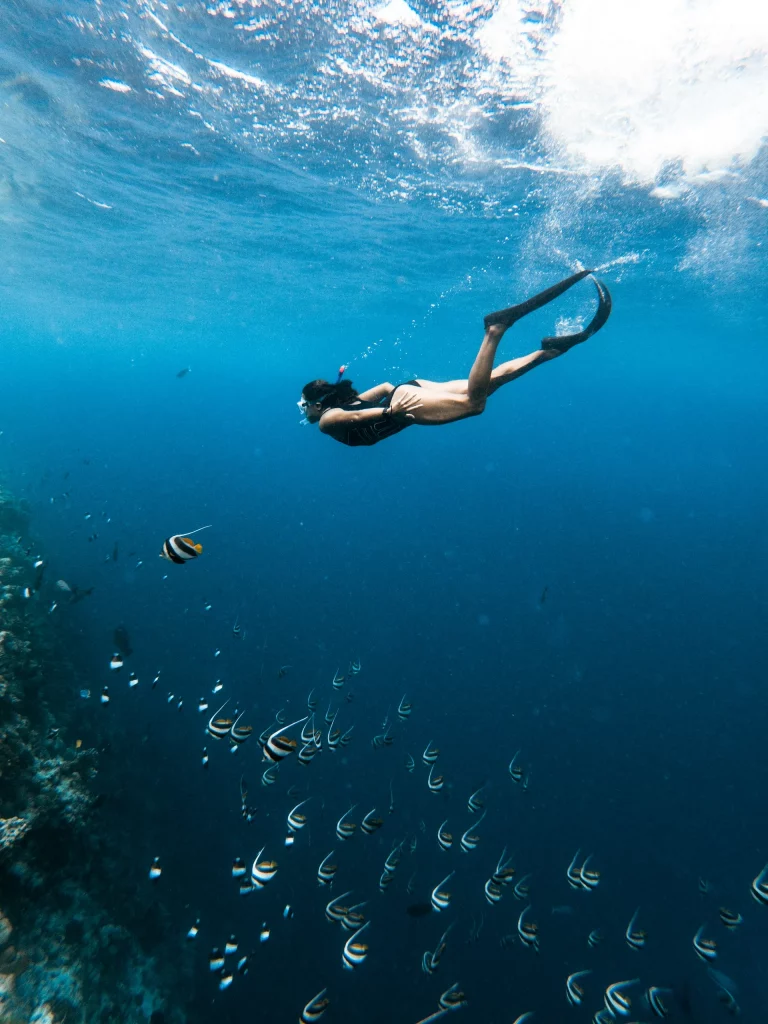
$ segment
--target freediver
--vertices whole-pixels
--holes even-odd
[[[612,304],[610,293],[604,284],[593,277],[598,296],[598,308],[592,320],[585,329],[577,333],[544,338],[539,349],[525,356],[503,363],[494,369],[494,361],[499,343],[506,330],[523,317],[551,302],[593,272],[583,269],[522,303],[490,314],[484,318],[485,335],[467,379],[444,382],[415,379],[396,385],[385,382],[359,394],[350,381],[342,379],[343,366],[335,383],[320,379],[308,383],[303,389],[299,407],[309,423],[318,423],[322,432],[348,446],[371,446],[400,432],[411,425],[442,425],[480,414],[484,411],[488,397],[504,385],[542,364],[563,354],[592,336],[604,325],[610,315]]]

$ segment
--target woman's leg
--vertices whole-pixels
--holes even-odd
[[[492,394],[505,384],[523,375],[536,367],[560,354],[552,351],[538,350],[528,355],[511,360],[500,365],[492,371],[488,394]],[[467,379],[444,382],[435,382],[420,378],[417,383],[424,389],[463,395],[468,395],[468,383]]]
[[[426,381],[421,387],[413,389],[420,399],[421,406],[413,412],[415,423],[423,425],[438,425],[455,421],[482,413],[490,387],[494,360],[499,343],[506,329],[505,325],[492,325],[487,330],[466,382],[450,382],[451,390],[443,390],[441,385]]]

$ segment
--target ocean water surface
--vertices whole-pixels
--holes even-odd
[[[57,848],[100,907],[100,932],[75,905],[57,905],[57,869],[26,861],[22,840],[0,855],[0,907],[14,924],[18,951],[54,930],[83,986],[79,999],[56,988],[52,959],[28,977],[16,959],[16,1021],[296,1022],[309,999],[327,988],[326,1021],[417,1024],[455,982],[467,999],[449,1017],[485,1024],[592,1020],[610,984],[635,978],[627,1020],[655,1020],[645,992],[659,985],[671,1021],[763,1020],[768,1009],[768,890],[753,889],[768,858],[765,745],[768,363],[766,320],[768,18],[762,3],[718,0],[517,0],[338,2],[108,0],[66,3],[6,3],[0,45],[0,216],[3,330],[0,476],[30,511],[28,552],[46,571],[24,608],[59,646],[38,701],[61,723],[48,756],[95,749],[91,807]],[[466,378],[483,335],[482,317],[587,266],[611,289],[614,313],[598,336],[492,395],[484,415],[437,429],[412,428],[372,448],[346,448],[302,423],[296,404],[307,381],[345,371],[354,384]],[[535,351],[541,338],[583,326],[595,308],[589,281],[508,331],[499,358]],[[266,786],[259,733],[304,718],[312,689],[323,750],[305,767],[294,751]],[[365,963],[345,971],[341,951],[351,933],[326,920],[325,903],[348,892],[367,920]],[[183,567],[157,558],[166,537],[205,526],[200,557]],[[254,731],[234,752],[205,727],[223,701]],[[277,875],[262,889],[240,897],[234,859],[277,861]],[[504,849],[516,873],[495,904],[483,893]],[[569,886],[567,870],[575,854],[600,874],[597,886]],[[305,798],[306,824],[285,847],[287,813]],[[585,970],[583,1004],[568,1006],[565,978]],[[540,950],[521,942],[519,915],[529,905]],[[208,959],[234,933],[239,949],[215,972]],[[422,752],[433,747],[442,790],[430,792]],[[317,865],[334,850],[334,886],[318,886]],[[354,836],[339,840],[336,821],[353,806]],[[450,925],[443,954],[431,975],[422,966]],[[447,910],[426,910],[433,889],[452,893]],[[360,823],[373,807],[384,824],[367,836]],[[642,949],[624,936],[637,907]],[[327,743],[337,725],[352,741],[334,752]],[[109,921],[124,936],[106,960]],[[482,786],[483,823],[466,802]],[[721,907],[744,917],[735,929],[723,927]],[[123,645],[124,669],[109,670],[116,643]],[[454,843],[444,851],[436,838],[443,822]],[[693,949],[699,928],[714,958]],[[468,853],[459,848],[464,831],[480,840]]]

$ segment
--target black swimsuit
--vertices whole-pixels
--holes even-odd
[[[334,438],[349,446],[371,446],[400,432],[411,425],[411,421],[399,421],[390,415],[379,420],[355,425],[350,425],[347,430],[346,436]],[[339,406],[342,410],[352,412],[366,409],[381,408],[388,408],[398,387],[407,385],[421,387],[416,380],[410,380],[396,386],[391,393],[378,402],[370,402],[358,399],[353,402]]]

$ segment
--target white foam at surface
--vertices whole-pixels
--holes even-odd
[[[132,91],[131,87],[125,83],[115,80],[104,78],[99,81],[99,85],[103,87],[119,93],[129,93]]]
[[[373,14],[377,21],[392,25],[402,25],[413,28],[422,27],[423,23],[419,15],[403,0],[389,0],[389,2],[373,10]]]
[[[549,47],[542,100],[548,129],[554,139],[576,161],[595,169],[619,167],[628,180],[652,184],[667,164],[678,161],[687,177],[749,162],[757,153],[768,130],[768,61],[768,5],[762,0],[743,0],[736,10],[731,0],[646,0],[638,4],[605,0],[579,0],[563,7],[562,22]]]

